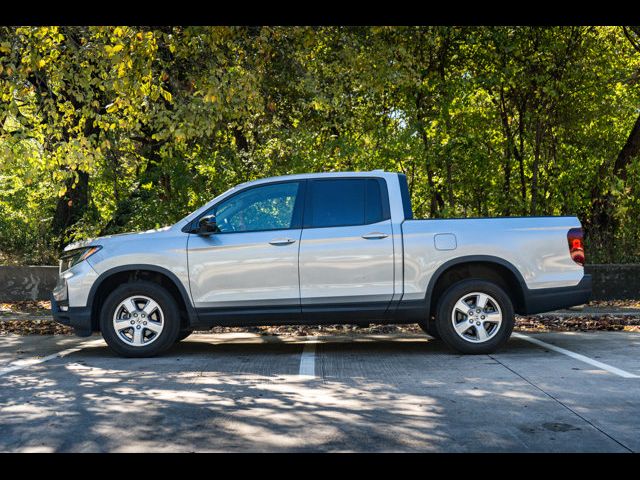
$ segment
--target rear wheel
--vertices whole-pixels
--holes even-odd
[[[193,333],[193,330],[189,329],[187,330],[181,330],[175,342],[177,343],[185,339]]]
[[[499,286],[492,282],[479,279],[469,279],[454,284],[445,292],[438,302],[437,313],[437,328],[443,340],[452,348],[462,353],[469,354],[483,354],[492,353],[505,344],[512,332],[514,325],[514,313],[512,301],[506,292]]]
[[[103,305],[100,316],[100,326],[103,337],[112,350],[122,356],[129,357],[148,357],[160,354],[173,345],[178,337],[180,326],[180,316],[176,303],[170,293],[160,285],[150,282],[140,281],[120,285],[108,296]]]

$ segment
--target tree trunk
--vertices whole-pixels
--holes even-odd
[[[232,133],[234,137],[237,151],[240,153],[240,163],[239,168],[241,172],[241,177],[243,181],[249,181],[251,177],[251,166],[248,162],[249,144],[248,140],[243,130],[239,127],[235,127]]]
[[[78,171],[78,182],[74,185],[75,178],[71,178],[66,181],[67,192],[62,196],[58,198],[57,202],[56,209],[52,223],[52,231],[57,236],[61,236],[59,240],[59,247],[62,248],[67,241],[65,234],[68,228],[77,222],[83,215],[89,203],[89,177],[88,173],[82,171]]]
[[[445,159],[446,164],[447,186],[447,194],[449,207],[453,213],[455,205],[455,201],[453,191],[452,167],[449,155]]]
[[[521,210],[522,215],[526,215],[526,198],[527,192],[526,185],[526,181],[524,169],[524,145],[525,125],[524,127],[525,105],[521,108],[518,108],[519,123],[518,128],[519,144],[520,148],[518,149],[514,142],[513,149],[514,153],[518,161],[519,165],[520,182],[522,203]]]
[[[609,166],[604,162],[600,167],[596,183],[591,193],[593,209],[589,225],[592,230],[598,233],[598,237],[602,240],[606,239],[606,246],[610,259],[613,254],[613,246],[617,229],[617,225],[614,217],[614,196],[610,185],[607,185],[603,192],[601,180],[606,182],[611,178],[607,171]],[[640,114],[635,122],[627,139],[624,145],[620,151],[614,163],[613,170],[613,177],[626,181],[627,177],[627,167],[631,162],[640,152]]]
[[[506,138],[504,169],[504,188],[505,200],[503,204],[503,216],[510,216],[511,212],[511,189],[511,172],[512,168],[511,161],[514,156],[518,159],[518,154],[517,149],[509,121],[503,87],[500,88],[500,101],[494,101],[498,109],[502,124],[504,134]]]
[[[510,205],[511,205],[510,192],[511,166],[511,161],[510,154],[507,147],[505,154],[504,169],[504,185],[503,190],[505,195],[504,199],[503,208],[502,212],[503,216],[510,216],[511,212]]]
[[[141,188],[146,179],[151,181],[153,186],[157,187],[162,180],[163,173],[158,174],[161,159],[160,150],[162,143],[152,138],[154,133],[145,125],[142,129],[143,136],[131,138],[140,143],[139,150],[141,157],[148,159],[143,172],[140,172],[137,167],[135,178],[139,179],[138,185],[127,195],[120,196],[116,200],[116,208],[111,218],[102,228],[98,234],[101,235],[120,233],[122,229],[129,221],[134,213],[137,206],[140,201],[146,201],[151,196],[150,192]],[[114,161],[117,161],[117,157],[113,155]],[[117,179],[113,182],[117,183]]]
[[[534,152],[534,159],[532,167],[531,201],[531,215],[536,216],[537,212],[538,184],[538,174],[540,158],[540,150],[542,138],[542,128],[539,121],[538,121],[536,126],[536,130]]]
[[[627,179],[627,166],[631,163],[632,159],[640,153],[640,116],[638,116],[625,144],[619,153],[614,164],[614,175],[626,182]]]

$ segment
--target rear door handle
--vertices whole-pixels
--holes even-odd
[[[287,238],[276,238],[278,239],[274,239],[269,242],[272,245],[286,245],[294,243],[296,241],[295,239]]]
[[[367,239],[382,239],[388,237],[388,234],[383,233],[379,232],[372,232],[362,236],[362,238]]]

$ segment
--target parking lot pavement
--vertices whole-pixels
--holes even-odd
[[[376,451],[477,452],[617,452],[640,451],[640,417],[637,412],[640,383],[640,334],[627,332],[571,333],[538,334],[512,338],[506,347],[494,355],[464,356],[450,352],[443,344],[424,335],[357,335],[326,337],[282,337],[245,334],[193,335],[159,358],[127,359],[116,357],[97,336],[89,339],[60,336],[0,336],[0,451],[147,451],[151,452],[202,451]],[[530,343],[531,336],[545,343]]]
[[[75,348],[86,343],[86,340],[75,336],[59,335],[29,335],[25,336],[15,335],[8,335],[4,336],[0,336],[0,372],[6,368],[10,368],[37,358],[40,359],[66,350]]]

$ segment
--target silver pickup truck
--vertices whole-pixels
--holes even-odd
[[[380,171],[293,175],[258,180],[234,187],[170,227],[144,232],[101,237],[67,246],[61,258],[59,280],[51,298],[54,318],[84,336],[99,330],[110,347],[122,356],[143,357],[159,354],[195,330],[216,326],[243,326],[289,324],[322,324],[417,323],[427,332],[461,353],[491,353],[507,341],[514,327],[514,314],[529,314],[586,303],[591,295],[591,277],[583,273],[584,255],[581,224],[576,217],[529,217],[414,220],[405,175]]]

